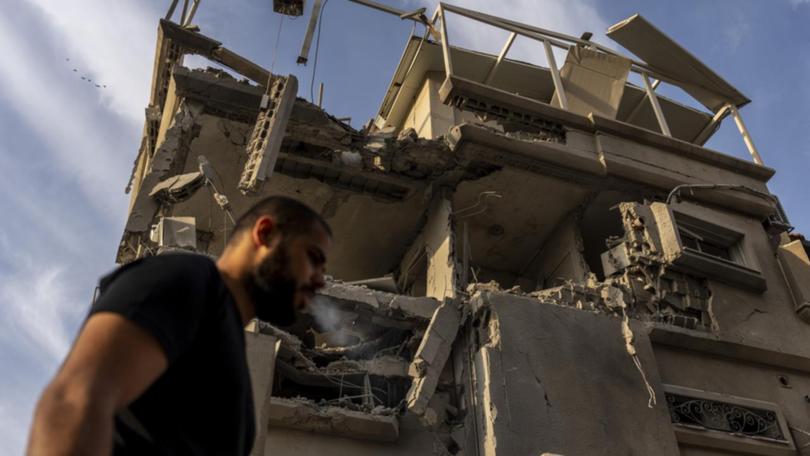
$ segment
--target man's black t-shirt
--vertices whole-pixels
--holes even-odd
[[[101,280],[99,296],[89,313],[114,312],[127,318],[152,334],[164,350],[168,360],[168,368],[142,395],[115,417],[115,455],[146,454],[152,455],[197,454],[247,455],[250,451],[254,435],[254,416],[250,380],[246,360],[244,332],[236,306],[214,263],[206,256],[191,254],[164,254],[127,264]]]

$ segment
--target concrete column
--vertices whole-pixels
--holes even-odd
[[[439,190],[431,202],[424,234],[424,238],[428,263],[427,268],[427,286],[426,295],[441,301],[447,298],[455,298],[456,290],[456,258],[454,246],[454,235],[452,223],[452,205],[449,191]]]
[[[258,333],[258,326],[255,320],[248,325],[245,335],[247,359],[251,382],[254,407],[256,431],[251,456],[259,456],[264,455],[265,443],[270,413],[270,404],[274,374],[274,367],[277,353],[280,346],[280,341],[276,336]]]

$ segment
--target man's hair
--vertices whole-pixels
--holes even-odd
[[[283,236],[292,236],[311,233],[316,225],[320,225],[331,238],[332,234],[330,226],[318,213],[303,203],[292,198],[281,196],[270,196],[259,201],[236,220],[231,239],[239,238],[242,233],[249,231],[260,217],[269,216],[274,219],[276,227]]]

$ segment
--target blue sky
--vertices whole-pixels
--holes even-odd
[[[62,360],[89,304],[97,278],[111,268],[126,214],[128,196],[123,193],[138,148],[151,74],[158,18],[165,13],[169,0],[0,0],[0,118],[0,298],[0,454],[22,454],[36,397]],[[456,0],[456,4],[577,35],[588,29],[603,44],[614,46],[602,36],[607,26],[639,11],[754,100],[741,111],[766,164],[778,170],[769,186],[781,199],[798,231],[810,232],[805,180],[810,170],[810,41],[806,28],[810,21],[810,0],[631,1],[627,0]],[[375,114],[411,28],[411,23],[340,0],[329,0],[325,11],[316,81],[326,83],[325,107],[337,116],[351,116],[357,127]],[[230,48],[270,68],[280,19],[270,11],[271,0],[203,0],[195,23]],[[284,21],[273,71],[299,75],[299,96],[308,97],[312,67],[295,66],[307,17]],[[451,42],[483,50],[499,50],[505,35],[453,16],[449,17]],[[741,158],[749,158],[732,122],[727,121],[709,146]],[[517,40],[515,56],[542,63],[540,48],[531,42]],[[433,0],[382,0],[399,7],[436,6]]]

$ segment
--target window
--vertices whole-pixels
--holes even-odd
[[[706,222],[678,212],[674,212],[674,216],[683,248],[692,250],[697,253],[744,265],[745,259],[741,248],[742,234],[726,228]]]
[[[793,455],[796,451],[787,423],[777,404],[711,392],[664,384],[666,402],[678,443],[707,448],[713,448],[736,453],[770,455]]]
[[[751,259],[746,257],[744,234],[733,229],[672,210],[665,203],[653,203],[651,207],[659,230],[662,248],[666,257],[670,258],[674,270],[696,277],[709,279],[724,283],[757,293],[764,292],[767,288],[765,280],[761,273],[755,268]]]

